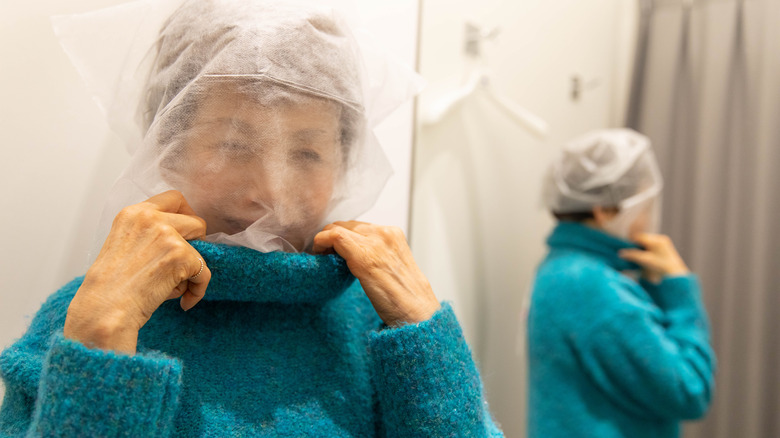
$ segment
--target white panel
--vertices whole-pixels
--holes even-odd
[[[374,207],[358,219],[364,221],[401,227],[404,231],[408,231],[408,218],[409,214],[413,125],[413,102],[409,101],[392,114],[377,128],[376,133],[387,155],[394,170],[394,174]],[[415,66],[417,51],[417,35],[419,0],[360,0],[358,4],[368,26],[373,31],[373,35],[397,60],[406,64],[411,68]]]

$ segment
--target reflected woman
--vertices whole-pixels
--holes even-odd
[[[697,277],[691,274],[668,237],[654,233],[658,221],[662,181],[648,138],[629,130],[609,130],[591,133],[568,144],[551,166],[545,182],[544,199],[559,222],[547,241],[550,251],[539,267],[532,293],[529,323],[529,438],[583,437],[616,438],[678,438],[680,420],[701,418],[707,411],[713,392],[715,359],[710,343],[707,316],[702,302]]]

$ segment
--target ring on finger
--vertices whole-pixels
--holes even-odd
[[[198,258],[198,260],[200,263],[200,268],[197,274],[196,274],[188,279],[190,280],[193,280],[197,278],[203,271],[205,266],[202,258]]]

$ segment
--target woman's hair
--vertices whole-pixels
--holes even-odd
[[[584,222],[590,220],[594,220],[595,216],[592,210],[590,211],[578,212],[562,213],[553,211],[552,214],[558,221],[567,222]],[[617,213],[620,211],[619,207],[613,207],[603,207],[604,210],[610,212]]]
[[[566,213],[560,213],[552,212],[552,214],[558,221],[569,222],[584,222],[588,220],[593,220],[595,218],[592,212]]]

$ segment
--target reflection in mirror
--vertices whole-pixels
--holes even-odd
[[[780,424],[770,408],[780,403],[771,371],[780,365],[775,338],[780,329],[770,314],[780,300],[769,288],[780,280],[773,267],[780,241],[771,226],[780,222],[780,208],[773,198],[779,184],[780,132],[775,128],[780,109],[780,2],[769,0],[727,0],[458,2],[427,0],[422,3],[419,71],[430,83],[418,101],[411,235],[414,254],[441,299],[451,299],[479,364],[492,411],[508,436],[559,436],[578,436],[571,430],[589,423],[572,420],[583,411],[608,429],[601,436],[675,436],[679,420],[704,417],[684,428],[685,437],[774,436],[780,434]],[[679,261],[695,274],[702,293],[698,299],[695,285],[675,294],[673,300],[691,297],[689,319],[674,326],[674,311],[643,278],[658,281],[685,273],[673,268],[659,274],[651,269],[634,275],[627,289],[642,296],[650,323],[639,328],[653,334],[642,348],[629,342],[623,351],[615,348],[638,331],[612,322],[601,326],[598,317],[614,321],[605,305],[589,316],[574,294],[594,295],[586,288],[574,288],[559,301],[539,301],[550,307],[537,313],[531,304],[548,288],[535,276],[550,247],[546,242],[556,224],[576,222],[624,242],[638,220],[647,231],[655,222],[680,254]],[[631,219],[618,204],[593,203],[602,208],[551,212],[542,190],[546,172],[565,146],[585,134],[607,128],[631,128],[646,137],[663,181],[663,195],[636,204]],[[571,370],[540,386],[538,397],[527,400],[538,376],[529,373],[529,333],[527,329],[529,308],[536,325],[530,341],[538,345],[544,366],[556,367],[554,353],[560,346],[572,361]],[[565,376],[584,386],[581,407],[571,407],[574,390]],[[566,313],[574,318],[572,333],[556,329],[556,318]],[[561,281],[572,276],[568,270],[543,279]],[[629,365],[632,359],[648,361],[645,366]],[[587,348],[572,340],[585,336]],[[620,216],[625,224],[610,228]],[[667,423],[642,418],[669,418]]]

